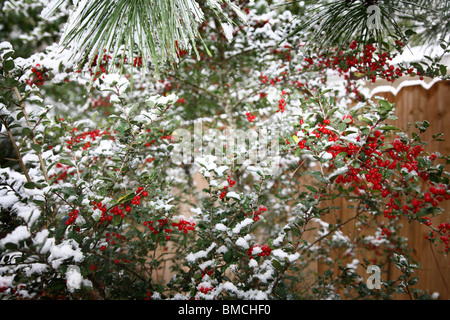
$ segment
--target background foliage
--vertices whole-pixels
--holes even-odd
[[[125,21],[94,41],[100,29],[86,37],[83,25],[72,33],[63,26],[75,8],[88,4],[84,1],[64,2],[45,20],[40,13],[51,4],[45,1],[3,2],[0,54],[2,95],[0,102],[2,154],[0,176],[1,215],[0,232],[0,294],[7,299],[335,299],[391,299],[395,293],[404,293],[413,299],[429,298],[414,271],[419,267],[411,257],[407,239],[400,236],[400,217],[429,226],[429,239],[443,255],[448,253],[448,223],[432,224],[435,215],[446,214],[439,205],[448,198],[447,156],[424,151],[425,142],[421,137],[429,125],[427,121],[415,123],[413,133],[394,126],[395,106],[383,100],[373,102],[365,97],[363,86],[365,80],[385,79],[391,81],[406,74],[445,79],[447,71],[437,58],[425,64],[391,65],[391,59],[405,50],[407,42],[428,31],[402,20],[380,44],[379,38],[343,32],[328,40],[327,23],[322,33],[328,41],[316,41],[317,30],[303,25],[314,20],[316,5],[305,2],[260,1],[228,1],[217,7],[215,1],[199,1],[202,19],[185,21],[185,31],[199,32],[197,39],[161,29],[170,20],[160,16],[161,25],[157,32],[136,42],[127,23],[140,26],[133,12],[142,19],[146,11],[118,1],[129,9],[111,12]],[[181,139],[173,133],[181,128],[191,133],[200,121],[203,129],[203,150],[225,138],[226,128],[273,133],[280,148],[278,171],[269,171],[266,163],[241,163],[215,157],[200,156],[180,164],[171,159]],[[402,274],[397,280],[383,282],[381,291],[367,289],[365,268],[374,263],[382,268],[393,262]],[[355,213],[349,220],[326,223],[326,216],[337,216],[341,208],[333,204],[341,197],[348,200]],[[251,142],[232,151],[235,158],[243,157],[257,147]],[[365,1],[341,1],[332,8],[345,11],[350,5],[368,7]],[[357,231],[353,238],[343,234],[342,227],[353,222]],[[61,51],[56,42],[69,34],[68,50]],[[115,41],[129,43],[125,47],[104,45],[117,34]],[[110,1],[91,1],[89,5],[110,8]],[[312,265],[321,262],[326,272],[317,275]],[[422,16],[425,4],[411,8]],[[99,11],[95,19],[113,22]],[[443,51],[448,52],[446,39],[440,39]],[[147,5],[148,15],[161,12]],[[392,7],[386,6],[386,14],[398,14]],[[187,14],[186,7],[179,7],[178,14]],[[85,47],[79,60],[72,59]],[[164,5],[190,2],[168,1]],[[87,14],[79,19],[90,22]],[[148,45],[151,39],[160,45]]]

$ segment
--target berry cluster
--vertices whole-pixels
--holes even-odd
[[[130,205],[135,205],[137,206],[141,204],[142,197],[148,196],[148,192],[142,187],[138,187],[136,194],[130,202],[123,203],[118,205],[116,205],[109,209],[101,202],[92,201],[93,209],[96,210],[100,210],[101,212],[100,222],[102,223],[106,221],[112,221],[114,216],[120,216],[123,220],[125,216],[125,212],[127,213],[131,212],[132,209]]]
[[[247,216],[252,215],[255,222],[259,220],[259,216],[261,213],[266,211],[268,209],[264,206],[260,206],[258,209],[253,212],[250,212],[244,215]]]
[[[161,232],[165,232],[166,234],[165,238],[168,240],[170,239],[170,235],[173,231],[172,229],[165,227],[165,226],[169,224],[169,219],[165,218],[167,219],[158,219],[156,225],[153,220],[144,221],[143,224],[144,226],[148,226],[149,230],[154,234],[156,235],[160,233]]]
[[[35,64],[37,65],[31,69],[32,74],[29,79],[26,80],[26,83],[31,86],[33,85],[40,86],[44,85],[45,81],[48,80],[47,69],[39,64]]]
[[[143,61],[141,56],[137,57],[135,57],[133,62],[133,66],[136,67],[141,67],[143,65]]]
[[[68,218],[65,223],[68,226],[74,223],[77,218],[78,218],[79,210],[75,209],[68,213]]]
[[[65,164],[59,163],[59,161],[56,165],[56,169],[60,169],[61,173],[57,174],[56,173],[50,176],[51,178],[55,178],[55,183],[62,181],[69,175],[69,171],[70,166]],[[72,175],[75,173],[73,172],[71,173],[70,174]]]
[[[70,150],[75,145],[86,139],[88,137],[92,140],[87,142],[83,144],[82,149],[86,150],[91,147],[91,141],[95,141],[97,137],[98,138],[104,136],[110,136],[111,141],[115,138],[111,136],[110,132],[106,130],[102,132],[98,129],[94,129],[94,130],[81,133],[82,134],[75,135],[73,134],[70,139],[66,141],[67,145],[67,148]],[[75,126],[72,130],[72,134],[73,133],[78,130]]]
[[[447,252],[448,254],[449,248],[449,235],[445,234],[448,233],[450,230],[450,224],[448,223],[440,223],[438,227],[439,231],[441,234],[440,239],[445,245],[445,252]]]
[[[381,236],[382,235],[386,237],[390,237],[391,236],[391,232],[390,230],[386,228],[382,228]]]
[[[90,107],[93,109],[99,108],[105,112],[105,115],[110,115],[113,110],[114,110],[114,106],[112,102],[111,104],[110,97],[111,96],[107,96],[105,97],[101,96],[97,98],[91,98],[91,100]]]
[[[356,165],[349,165],[346,173],[337,176],[335,180],[337,184],[351,183],[354,188],[354,192],[358,194],[365,190],[373,192],[380,192],[383,198],[389,198],[383,211],[385,217],[394,219],[401,213],[412,217],[429,204],[435,207],[442,201],[450,198],[445,186],[443,184],[435,185],[429,181],[428,173],[424,170],[420,170],[418,164],[418,158],[424,150],[421,145],[413,146],[403,142],[398,136],[391,144],[392,148],[386,148],[382,151],[378,150],[384,146],[384,141],[385,137],[381,130],[375,130],[368,136],[364,145],[359,147],[351,143],[343,144],[337,144],[329,147],[328,151],[335,159],[340,152],[346,154],[342,161],[346,162],[348,157],[355,156],[358,161]],[[403,202],[399,193],[393,190],[392,182],[387,179],[386,170],[395,170],[399,171],[401,179],[398,183],[407,183],[412,179],[415,173],[430,185],[428,192],[424,192],[423,195],[412,199],[407,203]],[[410,177],[407,182],[405,179],[406,173],[411,173]]]
[[[393,58],[389,52],[382,52],[376,53],[377,50],[374,44],[366,44],[361,47],[355,39],[349,45],[349,49],[345,50],[340,50],[337,48],[329,50],[325,53],[320,53],[316,55],[304,58],[305,63],[303,69],[309,69],[321,72],[331,69],[336,71],[347,80],[347,93],[355,93],[358,98],[362,97],[354,81],[351,80],[364,77],[370,80],[374,83],[378,77],[389,82],[393,82],[400,77],[406,74],[412,75],[418,75],[423,80],[420,70],[414,71],[414,68],[396,67],[389,63]],[[401,50],[404,45],[401,41],[396,41],[396,48]]]
[[[304,137],[303,139],[297,142],[298,146],[302,149],[306,148],[308,150],[311,148],[306,144],[309,137],[314,137],[317,139],[322,139],[323,136],[326,136],[326,139],[331,142],[339,140],[339,136],[328,127],[332,121],[326,118],[323,122],[318,124],[316,129],[309,131],[305,129],[301,129]],[[300,118],[300,126],[304,125],[304,120]],[[333,145],[328,152],[332,153],[334,147]],[[298,137],[298,131],[296,131],[294,136]]]
[[[290,94],[283,90],[280,98],[278,104],[278,108],[277,112],[280,112],[281,110],[282,114],[285,110],[285,106],[286,108],[287,103],[284,97],[285,95],[289,95]]]
[[[236,182],[237,181],[232,180],[230,175],[227,176],[227,177],[228,186],[225,186],[223,188],[220,194],[219,198],[222,199],[225,197],[228,191],[228,187],[229,186],[230,188],[234,186]]]
[[[175,40],[176,53],[178,58],[181,58],[188,54],[187,50],[183,49],[179,46],[179,44],[177,40]]]
[[[256,116],[249,112],[246,113],[247,119],[249,122],[254,122],[256,118]]]
[[[438,225],[437,233],[439,233],[439,240],[443,242],[445,246],[444,252],[448,253],[449,252],[450,240],[449,233],[450,235],[450,223],[445,222]],[[433,241],[435,240],[435,230],[430,230],[428,235],[425,236],[425,239]]]
[[[101,211],[101,215],[100,222],[111,221],[112,221],[113,217],[113,216],[107,214],[108,210],[106,206],[101,202],[97,202],[93,200],[91,203],[94,211],[97,210]]]
[[[125,241],[125,237],[118,233],[113,232],[111,233],[108,232],[104,235],[106,236],[105,241],[111,245],[113,245],[117,244],[117,241],[121,241],[121,242]],[[106,246],[104,245],[102,245],[100,249],[103,251],[107,250],[106,249]]]
[[[271,253],[271,249],[269,245],[265,244],[266,245],[253,245],[247,252],[248,257],[251,259],[255,256],[253,255],[262,256],[269,256]]]
[[[172,227],[177,227],[180,231],[182,230],[186,235],[188,232],[189,231],[193,231],[195,228],[196,224],[193,222],[188,221],[182,218],[180,218],[178,224],[177,222],[173,222],[172,225]]]
[[[259,77],[262,83],[265,84],[268,82],[273,86],[275,86],[277,83],[282,81],[283,80],[279,77],[273,78],[269,80],[269,78],[265,75],[261,74],[260,77]]]
[[[198,288],[199,291],[205,294],[206,294],[214,289],[212,286],[208,285],[200,285]]]
[[[100,76],[103,74],[103,78],[104,78],[104,74],[108,74],[107,70],[109,62],[112,58],[110,55],[106,54],[107,50],[105,49],[102,57],[99,61],[99,57],[97,54],[95,57],[89,68],[90,76],[94,76],[94,81]],[[94,72],[97,67],[101,70],[97,70],[95,74],[94,73]],[[82,72],[78,69],[78,73]]]
[[[275,49],[273,50],[273,54],[278,56],[282,59],[287,61],[287,62],[291,61],[291,53],[292,49],[290,45],[285,45],[283,49],[285,50],[279,49]]]
[[[213,274],[214,270],[215,269],[211,269],[207,268],[203,270],[201,270],[201,275],[202,279],[205,275],[207,275],[209,276]]]

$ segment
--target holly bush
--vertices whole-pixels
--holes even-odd
[[[198,43],[199,59],[187,49],[179,48],[177,65],[169,65],[158,80],[143,72],[142,56],[128,57],[129,48],[114,56],[106,50],[81,67],[72,64],[68,53],[53,43],[71,6],[59,8],[57,19],[44,20],[38,15],[44,4],[32,0],[23,9],[30,24],[19,26],[47,35],[40,47],[32,37],[10,35],[0,46],[2,96],[0,102],[2,156],[0,174],[1,215],[0,230],[0,295],[4,299],[389,299],[402,292],[413,298],[428,298],[414,272],[419,266],[412,256],[408,240],[399,234],[405,221],[429,227],[427,238],[443,255],[448,253],[450,223],[434,224],[434,218],[445,213],[441,205],[450,198],[446,155],[427,151],[423,135],[431,124],[426,120],[416,122],[411,130],[394,126],[397,106],[383,99],[369,99],[364,95],[363,79],[392,81],[405,74],[445,78],[446,68],[437,60],[429,64],[391,65],[391,59],[405,50],[404,39],[391,39],[382,45],[358,38],[341,48],[307,48],[308,33],[289,35],[302,23],[293,16],[309,17],[299,4],[273,9],[264,1],[240,1],[240,9],[247,14],[247,22],[240,21],[232,9],[227,13],[236,24],[226,31],[218,16],[204,6],[205,19],[199,29],[204,41]],[[368,265],[378,265],[383,270],[392,262],[401,272],[397,280],[382,281],[380,289],[370,289],[365,280]],[[18,9],[8,5],[4,12],[11,24],[17,19]],[[24,40],[35,46],[35,51],[20,49]],[[111,72],[109,66],[124,64],[123,72]],[[351,237],[343,231],[349,225],[356,226]],[[343,211],[352,213],[342,218]]]

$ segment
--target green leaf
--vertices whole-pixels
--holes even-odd
[[[312,176],[320,182],[325,183],[327,183],[328,182],[326,178],[323,177],[321,172],[316,170],[310,170],[305,172],[301,174],[304,175],[310,175]]]
[[[446,76],[447,72],[447,67],[445,65],[441,64],[439,66],[441,74],[441,76]]]
[[[139,105],[140,104],[136,103],[134,104],[130,107],[130,108],[128,112],[129,115],[132,115],[136,110]]]
[[[69,159],[63,158],[58,161],[63,164],[65,164],[73,167],[75,166]]]
[[[34,189],[36,186],[36,184],[32,182],[28,182],[24,184],[24,188],[29,189]]]
[[[413,277],[408,281],[408,285],[411,286],[417,284],[419,282],[419,278],[416,276],[414,277]]]
[[[408,29],[405,31],[405,35],[409,37],[410,37],[415,34],[416,34],[416,32],[410,29]]]
[[[318,190],[315,188],[311,186],[307,185],[305,185],[306,188],[312,192],[317,193],[318,193]]]
[[[6,243],[4,246],[6,249],[14,251],[15,249],[16,251],[18,247],[17,244],[13,243]]]
[[[383,111],[387,112],[392,110],[394,105],[389,103],[388,101],[381,99],[378,102],[380,107]]]
[[[233,260],[233,252],[230,250],[228,250],[224,255],[224,259],[226,263],[231,263]]]
[[[284,268],[283,267],[279,261],[275,259],[273,261],[272,259],[272,264],[275,269],[279,271],[283,271]]]
[[[24,127],[22,130],[22,134],[26,136],[30,135],[31,133],[31,129],[27,127]]]
[[[368,124],[371,126],[373,126],[373,121],[370,119],[361,115],[359,115],[358,118],[359,120]]]
[[[128,125],[124,122],[120,122],[116,128],[117,131],[123,134],[128,128]]]
[[[382,130],[386,131],[397,130],[401,130],[397,127],[392,125],[386,125],[379,128]]]
[[[131,192],[122,197],[118,199],[116,204],[122,204],[127,202],[133,199],[136,195],[136,193],[135,192]]]
[[[4,62],[4,67],[5,71],[9,72],[10,71],[14,69],[15,65],[14,61],[11,59],[9,59]]]
[[[36,144],[31,144],[31,148],[35,151],[39,153],[40,152],[41,152],[42,147],[40,145]]]
[[[347,156],[347,152],[340,152],[340,153],[336,155],[335,159],[338,160],[340,160],[346,157]]]

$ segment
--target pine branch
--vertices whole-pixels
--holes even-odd
[[[79,1],[71,15],[61,41],[62,48],[73,50],[72,59],[80,68],[87,64],[91,64],[106,51],[112,53],[113,59],[121,58],[118,68],[115,63],[111,64],[109,71],[123,70],[124,60],[133,61],[134,57],[143,57],[143,64],[148,73],[159,79],[162,67],[169,63],[177,63],[179,49],[194,50],[198,58],[200,58],[196,45],[198,39],[203,42],[197,27],[204,21],[204,14],[199,4],[194,0],[137,0],[133,1],[125,0],[112,1],[108,0],[93,0],[91,1]],[[211,7],[217,16],[232,23],[229,17],[223,12],[221,4],[225,3],[244,21],[246,15],[230,0],[205,0],[206,4]],[[55,12],[56,8],[62,4],[65,0],[56,1],[55,7],[47,10],[47,17]],[[149,68],[150,62],[153,66],[153,74]]]

